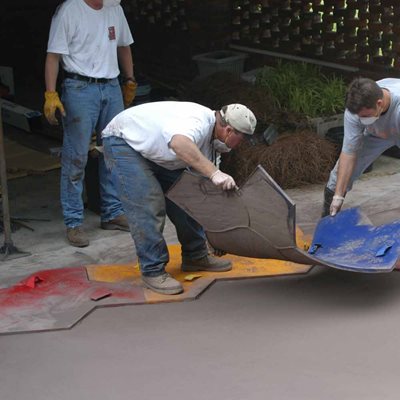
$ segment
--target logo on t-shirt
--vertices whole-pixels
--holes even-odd
[[[108,34],[109,40],[115,40],[116,38],[115,31],[115,27],[113,26],[109,27],[108,28]]]

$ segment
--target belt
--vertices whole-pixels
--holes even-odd
[[[64,74],[66,78],[74,79],[76,80],[85,81],[91,83],[107,83],[109,82],[114,79],[102,78],[97,78],[84,76],[76,73],[72,73],[70,72],[64,71]]]

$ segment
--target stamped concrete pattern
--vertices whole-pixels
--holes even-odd
[[[308,252],[296,242],[295,229],[296,212],[295,204],[265,170],[259,165],[238,190],[227,192],[215,187],[208,179],[185,171],[168,192],[167,197],[183,209],[203,227],[211,246],[231,254],[268,259],[278,259],[310,265],[318,265],[359,272],[390,272],[395,268],[400,252],[400,220],[378,227],[362,222],[366,219],[358,208],[343,210],[334,218],[327,216],[319,221],[311,248]]]
[[[182,283],[185,291],[179,295],[161,295],[145,288],[141,282],[139,269],[137,264],[108,265],[97,265],[46,270],[36,272],[15,285],[5,289],[0,289],[0,334],[24,333],[54,330],[69,329],[96,309],[109,306],[140,305],[153,303],[178,302],[197,299],[203,293],[215,282],[220,280],[244,279],[308,273],[312,266],[296,264],[277,260],[267,260],[251,259],[234,256],[226,256],[233,264],[232,270],[222,273],[201,272],[193,274],[183,273],[180,268],[180,245],[170,245],[169,250],[171,259],[166,270]]]

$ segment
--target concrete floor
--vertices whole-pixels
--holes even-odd
[[[398,314],[400,303],[400,274],[371,276],[340,272],[316,270],[308,276],[218,283],[199,300],[187,303],[124,307],[98,310],[70,331],[0,337],[0,383],[2,399],[15,400],[128,399],[247,399],[314,400],[398,399],[398,364],[400,357],[397,341],[400,325]]]
[[[400,329],[398,314],[400,307],[400,273],[366,275],[316,268],[308,275],[232,282],[219,282],[197,301],[185,303],[110,308],[97,310],[70,331],[0,336],[0,399],[11,400],[124,399],[128,398],[153,399],[308,399],[398,399],[397,364],[400,358],[396,340]],[[0,284],[3,288],[35,270],[93,263],[130,261],[136,256],[129,234],[121,232],[106,232],[98,229],[99,217],[88,211],[86,222],[92,245],[82,250],[66,245],[58,203],[58,171],[43,176],[18,179],[10,182],[11,209],[14,215],[37,218],[50,218],[51,222],[28,222],[36,232],[20,229],[12,236],[16,246],[33,253],[30,257],[0,262]],[[346,199],[346,207],[360,205],[374,223],[388,222],[399,217],[400,160],[383,157],[376,164],[372,173],[364,175]],[[297,220],[302,229],[311,231],[319,215],[323,184],[286,191],[297,204]],[[169,223],[165,232],[170,244],[177,240]]]

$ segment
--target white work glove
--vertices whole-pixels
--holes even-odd
[[[335,195],[334,194],[330,207],[330,215],[333,216],[334,216],[340,211],[343,204],[345,198],[343,196]]]
[[[230,190],[236,188],[237,188],[236,184],[233,178],[229,175],[219,170],[216,170],[210,177],[210,179],[215,186],[220,187],[224,190]]]

